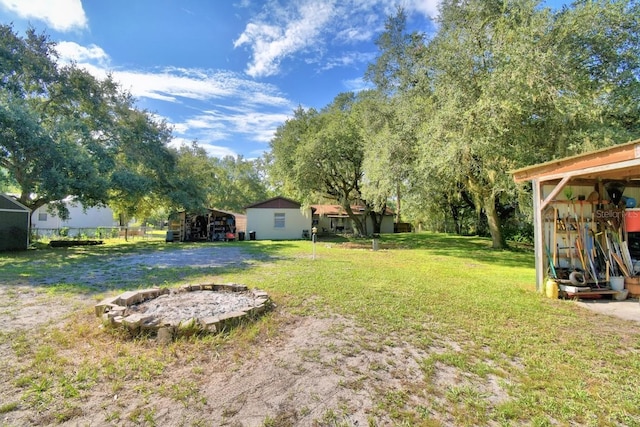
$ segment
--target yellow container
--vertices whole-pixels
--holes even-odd
[[[553,299],[558,299],[559,295],[559,290],[558,283],[554,280],[550,278],[545,282],[545,294],[548,298]]]

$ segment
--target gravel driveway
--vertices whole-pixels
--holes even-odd
[[[107,252],[77,260],[73,254],[59,265],[53,266],[45,259],[33,260],[36,265],[47,265],[46,269],[27,277],[2,282],[0,288],[0,300],[4,301],[5,308],[0,310],[0,332],[34,327],[61,318],[80,306],[90,306],[96,303],[94,294],[138,286],[147,287],[162,286],[166,278],[173,282],[177,279],[189,283],[189,278],[216,274],[216,268],[249,266],[252,261],[269,259],[262,255],[247,252],[242,247],[221,245],[217,246],[201,245],[178,246],[169,245],[160,250],[121,254],[111,254]],[[49,287],[67,285],[72,290],[78,290],[56,297],[45,292]],[[161,275],[166,270],[166,276]]]
[[[29,279],[29,285],[49,285],[63,283],[71,283],[75,285],[84,286],[98,290],[125,286],[149,276],[153,279],[154,273],[160,273],[165,269],[183,268],[189,271],[189,275],[197,275],[206,274],[209,269],[224,267],[240,267],[260,257],[236,246],[203,246],[168,247],[164,250],[122,254],[106,254],[84,262],[80,261],[74,262],[70,265],[62,265],[52,268],[48,266],[45,274],[35,275]],[[41,264],[47,261],[34,261]]]

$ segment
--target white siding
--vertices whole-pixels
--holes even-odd
[[[114,221],[114,215],[112,210],[107,207],[97,207],[89,208],[84,212],[82,206],[74,206],[67,204],[70,214],[68,220],[64,221],[53,213],[47,211],[47,206],[40,207],[34,212],[31,218],[33,228],[38,229],[61,228],[63,227],[80,228],[114,227],[118,223]],[[40,221],[40,214],[46,214],[46,221]]]
[[[249,208],[246,210],[247,224],[247,240],[249,237],[249,232],[255,231],[257,240],[284,240],[301,239],[303,230],[311,230],[311,210],[309,209],[306,217],[299,208]],[[285,228],[275,228],[274,218],[276,213],[285,214]]]

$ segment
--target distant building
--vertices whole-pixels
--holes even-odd
[[[71,228],[84,228],[113,227],[118,226],[118,222],[114,220],[114,213],[110,207],[93,207],[85,208],[81,203],[75,202],[72,198],[68,198],[63,200],[69,212],[69,217],[65,220],[61,219],[55,212],[50,212],[47,204],[35,210],[31,218],[31,225],[33,229],[58,229],[66,227]]]
[[[339,205],[321,204],[323,205],[311,205],[313,212],[313,223],[321,233],[353,233],[356,227],[344,208]],[[383,215],[380,229],[380,233],[394,233],[394,214],[392,210],[387,208]],[[369,233],[373,232],[373,223],[371,218],[363,215],[365,210],[363,206],[352,205],[351,208],[352,212],[362,221],[366,223],[366,229]]]

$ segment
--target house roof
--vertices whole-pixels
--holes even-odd
[[[25,206],[12,197],[4,194],[0,194],[0,211],[9,211],[13,212],[20,211],[30,213],[30,209]]]
[[[595,180],[596,179],[636,180],[640,178],[640,139],[582,154],[538,164],[511,171],[516,182],[522,182],[537,179],[541,181],[548,181],[559,180],[566,177]]]
[[[270,199],[252,204],[245,207],[245,209],[255,208],[274,209],[300,209],[301,204],[293,200],[283,197],[278,196]]]
[[[347,213],[340,205],[330,204],[323,204],[321,205],[310,205],[314,213],[320,216],[333,217],[348,217]],[[352,211],[356,214],[361,214],[365,209],[365,207],[360,205],[352,205],[351,207]],[[385,210],[384,215],[394,216],[394,213],[388,206]]]

